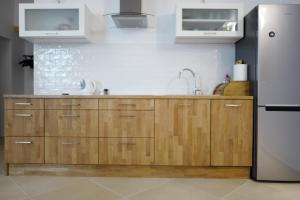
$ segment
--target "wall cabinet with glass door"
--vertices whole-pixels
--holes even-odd
[[[239,4],[222,4],[200,3],[182,2],[177,4],[176,15],[176,42],[194,42],[196,41],[206,43],[233,43],[243,37],[243,7]]]
[[[19,4],[19,36],[30,41],[39,42],[44,41],[48,42],[52,40],[58,42],[56,41],[71,42],[85,42],[89,41],[90,37],[90,24],[92,15],[88,8],[83,4]]]

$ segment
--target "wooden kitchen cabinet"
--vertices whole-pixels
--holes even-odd
[[[9,163],[44,163],[44,137],[6,137],[5,140],[5,150],[6,162]]]
[[[165,96],[149,97],[141,96],[99,97],[91,96],[86,98],[81,96],[54,98],[53,96],[45,97],[22,96],[18,97],[14,95],[5,98],[5,165],[7,169],[6,174],[19,173],[24,167],[24,172],[35,173],[29,170],[41,168],[40,173],[55,173],[48,165],[60,168],[68,168],[68,172],[81,173],[92,175],[120,175],[120,171],[127,172],[124,174],[142,176],[146,175],[171,176],[200,176],[204,174],[208,177],[248,177],[250,167],[252,163],[252,146],[253,102],[252,97],[182,96]]]
[[[129,137],[154,137],[154,111],[129,111],[107,110],[101,110],[99,116],[99,137],[120,137],[124,138]]]
[[[211,166],[252,166],[252,151],[253,121],[253,100],[212,100],[211,123]]]
[[[6,136],[44,136],[44,110],[36,110],[32,109],[34,110],[6,110],[5,115],[5,121],[6,119],[5,128]]]
[[[45,110],[45,136],[63,136],[84,137],[98,137],[98,110]]]
[[[158,165],[199,166],[210,166],[210,100],[155,100],[155,164]]]
[[[66,137],[45,137],[45,163],[50,164],[98,164],[98,138],[88,138]]]
[[[99,138],[99,164],[122,165],[149,165],[153,164],[154,160],[154,138]]]

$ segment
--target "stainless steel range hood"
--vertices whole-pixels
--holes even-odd
[[[142,0],[120,0],[120,13],[111,15],[114,22],[118,28],[146,28],[148,27],[148,23],[147,14],[142,13]]]

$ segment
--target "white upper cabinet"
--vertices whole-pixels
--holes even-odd
[[[201,3],[183,2],[178,2],[176,10],[176,42],[192,42],[215,43],[233,43],[243,37],[243,30],[244,32],[243,23],[243,8],[241,4],[231,4],[229,3],[223,4]]]
[[[37,42],[52,42],[88,42],[90,37],[90,27],[89,23],[91,19],[92,15],[89,10],[85,5],[81,4],[19,4],[19,36],[30,41]]]

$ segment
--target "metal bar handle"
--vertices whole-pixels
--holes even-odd
[[[187,106],[188,107],[193,105],[191,104],[178,104],[178,106],[184,107],[182,106]]]
[[[217,33],[215,32],[205,32],[202,34],[207,35],[217,35]]]
[[[34,142],[30,141],[16,141],[15,144],[32,144]]]
[[[32,117],[32,114],[15,114],[16,117]]]
[[[22,102],[19,102],[15,103],[15,105],[24,106],[31,106],[32,104],[33,103]]]
[[[61,117],[80,117],[80,115],[71,114],[69,115],[61,115]]]
[[[237,108],[242,106],[239,104],[227,104],[224,106],[229,107],[234,107]]]
[[[136,104],[132,104],[128,103],[129,104],[124,103],[122,104],[118,104],[121,106],[136,106]]]
[[[77,104],[65,104],[61,106],[80,106],[82,104],[79,103]]]
[[[62,142],[62,145],[79,145],[81,143],[79,142]]]
[[[122,117],[127,118],[135,118],[137,116],[131,115],[120,115],[121,118],[124,118]]]
[[[136,145],[136,143],[128,142],[119,142],[119,145],[133,145],[131,146]]]
[[[58,35],[58,32],[49,32],[45,33],[45,35],[50,35],[48,36],[53,35]]]

